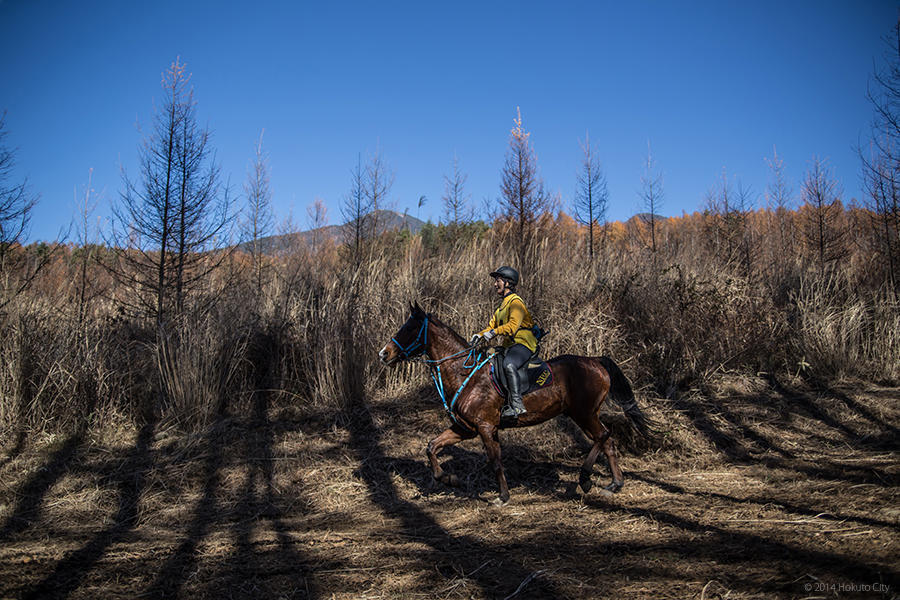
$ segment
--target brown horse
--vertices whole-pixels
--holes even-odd
[[[389,365],[419,356],[431,370],[435,385],[454,423],[428,444],[427,453],[435,480],[451,485],[459,485],[458,477],[443,471],[436,456],[442,449],[464,440],[480,436],[486,451],[489,464],[496,476],[500,492],[499,501],[505,504],[510,497],[502,465],[498,430],[507,427],[525,427],[538,424],[564,413],[572,419],[594,443],[581,468],[579,484],[585,492],[590,491],[593,466],[601,450],[606,454],[612,474],[612,483],[604,489],[614,492],[619,491],[625,482],[618,464],[616,448],[608,430],[599,420],[598,412],[608,394],[621,406],[631,425],[643,436],[650,437],[650,423],[639,409],[627,378],[610,358],[562,355],[548,361],[554,376],[554,384],[528,394],[523,399],[527,410],[513,425],[501,424],[500,414],[504,399],[494,389],[486,366],[487,358],[477,347],[469,347],[464,339],[434,316],[426,313],[416,304],[410,307],[410,317],[379,353],[380,360]]]

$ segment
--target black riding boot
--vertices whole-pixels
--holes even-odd
[[[506,381],[508,390],[508,404],[504,408],[500,417],[509,418],[516,418],[527,411],[523,404],[520,389],[517,370],[514,365],[510,364],[505,366]]]

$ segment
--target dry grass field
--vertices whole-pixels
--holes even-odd
[[[460,490],[432,483],[423,448],[447,421],[421,371],[422,386],[400,394],[383,394],[339,412],[277,406],[263,393],[255,395],[250,413],[217,420],[201,434],[176,435],[163,423],[44,438],[35,444],[8,438],[0,455],[0,598],[700,598],[898,598],[900,542],[900,495],[898,491],[899,389],[860,384],[814,390],[796,382],[721,376],[709,392],[694,391],[666,400],[639,393],[643,409],[660,424],[660,438],[649,443],[630,437],[621,414],[604,414],[618,440],[627,483],[620,493],[607,496],[597,487],[585,496],[574,486],[588,442],[572,424],[560,419],[528,430],[506,431],[500,435],[513,500],[505,507],[492,504],[497,493],[479,441],[465,442],[441,455],[446,467],[464,480]],[[609,473],[598,463],[598,481],[608,483]]]

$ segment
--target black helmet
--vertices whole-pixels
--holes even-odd
[[[519,273],[511,267],[507,266],[502,266],[490,273],[490,277],[499,277],[508,281],[512,286],[516,286],[519,281]]]

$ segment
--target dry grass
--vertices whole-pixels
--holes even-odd
[[[258,397],[248,416],[217,421],[200,434],[188,436],[140,431],[79,440],[50,435],[0,466],[0,597],[133,597],[137,595],[222,598],[267,597],[324,598],[569,598],[606,597],[611,591],[628,598],[803,598],[806,584],[890,586],[889,598],[900,583],[895,567],[900,521],[897,488],[897,389],[843,387],[827,392],[731,376],[716,382],[714,397],[695,392],[668,402],[641,398],[648,412],[667,426],[660,444],[623,452],[626,486],[617,496],[578,493],[574,485],[587,442],[564,420],[503,434],[504,457],[514,501],[502,508],[489,503],[497,493],[477,441],[445,452],[444,465],[464,479],[460,491],[431,483],[422,446],[446,422],[428,388],[412,388],[402,395],[380,394],[340,418],[308,408],[279,408]],[[882,597],[877,594],[829,593],[829,597]],[[622,421],[613,413],[608,420],[618,436]]]
[[[450,247],[427,248],[419,237],[385,237],[360,268],[349,268],[331,248],[314,257],[299,253],[274,259],[263,291],[211,282],[207,293],[163,333],[119,311],[112,299],[94,304],[85,321],[77,320],[64,287],[44,281],[9,306],[0,352],[0,597],[277,597],[580,598],[616,595],[641,598],[772,598],[815,597],[819,582],[842,597],[855,597],[849,585],[896,585],[898,389],[868,382],[895,384],[900,376],[900,311],[894,294],[860,284],[867,278],[849,267],[818,281],[816,271],[790,259],[770,270],[733,268],[674,230],[666,233],[665,252],[650,256],[625,239],[605,247],[594,266],[584,262],[580,236],[544,221],[551,234],[532,249],[523,293],[544,327],[551,330],[542,354],[608,354],[622,366],[660,432],[652,442],[637,437],[616,409],[602,414],[622,449],[627,486],[615,497],[578,494],[574,484],[588,444],[574,426],[563,420],[501,435],[514,502],[500,509],[489,502],[497,494],[477,441],[448,450],[442,459],[465,483],[461,491],[434,485],[422,456],[425,442],[447,424],[420,364],[384,369],[375,354],[406,318],[408,303],[416,299],[464,335],[481,328],[494,303],[485,274],[509,257],[501,229]]]

